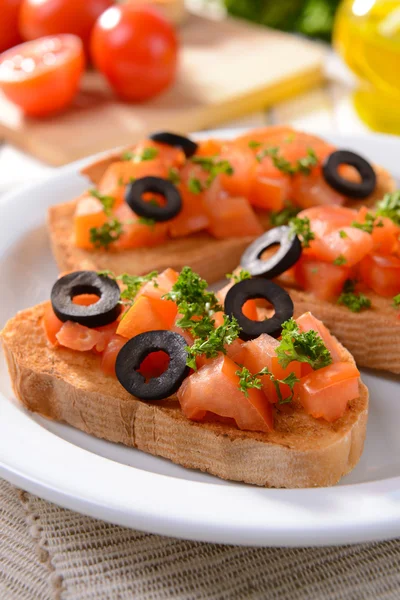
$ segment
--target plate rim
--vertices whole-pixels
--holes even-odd
[[[259,491],[265,489],[236,483],[226,486],[205,482],[197,482],[149,472],[113,461],[72,444],[40,426],[21,408],[0,392],[0,475],[11,482],[49,501],[78,512],[116,524],[158,534],[210,542],[265,546],[309,546],[363,542],[393,538],[400,534],[400,477],[335,487],[300,490],[268,490],[268,497],[261,502],[273,514],[289,498],[293,496],[301,499],[303,510],[311,493],[314,500],[321,502],[327,494],[339,507],[344,501],[352,503],[355,498],[362,499],[364,508],[358,512],[352,523],[345,519],[337,521],[337,517],[344,514],[338,508],[329,514],[331,520],[321,529],[319,515],[307,514],[307,523],[295,528],[291,509],[286,512],[291,529],[283,523],[258,523],[251,519],[229,522],[221,504],[221,499],[228,501],[230,495],[235,494],[235,503],[244,501],[243,510],[248,502],[260,509]],[[32,464],[35,455],[30,454],[24,470],[19,459],[10,455],[8,443],[12,444],[11,436],[5,432],[3,422],[12,423],[14,434],[21,427],[32,435],[29,441],[37,443],[59,456],[65,452],[87,466],[91,465],[97,470],[104,469],[111,478],[112,471],[121,472],[121,477],[131,485],[141,483],[148,486],[148,491],[154,491],[149,479],[158,482],[168,478],[170,491],[162,497],[169,510],[166,516],[149,509],[152,499],[131,489],[131,498],[136,504],[133,508],[127,496],[123,496],[124,505],[112,503],[105,507],[104,487],[97,490],[100,496],[93,495],[83,484],[82,478],[74,482],[72,468],[67,469],[68,479],[56,484],[50,482],[46,468],[35,470]],[[102,156],[107,155],[108,151],[63,166],[37,181],[5,194],[0,198],[0,211],[8,206],[10,202],[21,202],[27,192],[34,193],[69,173],[76,173],[83,166]],[[180,493],[185,500],[195,494],[202,497],[204,511],[194,514],[180,501],[180,513],[175,504]],[[366,133],[351,137],[352,140],[372,138],[400,149],[400,141],[396,136]],[[380,499],[383,493],[387,509],[378,515],[369,512],[376,504],[374,496],[377,492]],[[212,135],[230,137],[248,128],[213,130]],[[351,143],[350,137],[318,129],[311,132],[338,138],[345,138]],[[219,508],[218,519],[206,512],[211,509],[210,500]],[[198,137],[207,137],[211,132],[202,132]],[[81,493],[75,489],[79,482]],[[103,493],[103,503],[99,500]]]

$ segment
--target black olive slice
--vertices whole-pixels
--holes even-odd
[[[264,333],[276,338],[281,334],[282,328],[282,324],[293,316],[294,308],[293,303],[288,293],[282,288],[273,282],[260,278],[243,280],[234,285],[228,292],[225,299],[224,308],[225,313],[230,316],[234,316],[238,321],[241,331],[239,337],[246,341],[253,339]],[[242,309],[245,301],[256,298],[263,298],[272,304],[275,310],[275,314],[270,318],[263,321],[258,321],[252,320],[244,316]]]
[[[182,208],[182,201],[181,196],[177,188],[169,181],[158,177],[148,176],[136,180],[127,186],[125,196],[125,200],[133,211],[141,217],[152,219],[159,222],[167,221],[178,215]],[[148,192],[161,194],[166,200],[166,206],[160,206],[147,201],[143,200],[142,195]]]
[[[54,285],[51,292],[51,301],[54,312],[61,321],[73,321],[91,328],[98,327],[109,324],[116,320],[121,311],[120,300],[120,290],[116,281],[106,276],[100,275],[93,271],[76,271],[58,279]],[[100,297],[96,303],[87,306],[78,305],[73,302],[73,298],[82,294],[94,294]]]
[[[189,373],[189,368],[186,364],[187,358],[187,342],[180,334],[166,330],[156,330],[139,334],[127,342],[122,348],[118,354],[116,362],[116,376],[123,387],[131,394],[143,400],[151,401],[164,399],[174,394],[179,388],[184,379]],[[138,370],[143,360],[150,354],[160,350],[166,352],[170,358],[169,366],[160,376],[152,378],[146,383],[145,378]]]
[[[359,155],[351,151],[343,150],[337,150],[330,154],[325,160],[322,166],[322,173],[327,183],[338,192],[350,197],[362,199],[367,197],[375,190],[377,178],[374,170],[369,162]],[[338,172],[338,167],[343,164],[350,165],[357,170],[361,178],[361,182],[352,182],[342,177]]]
[[[245,269],[253,276],[262,276],[268,279],[271,279],[280,275],[294,265],[300,257],[302,252],[302,247],[299,238],[294,235],[289,226],[280,226],[267,231],[253,242],[242,255],[240,264]],[[280,246],[276,253],[266,260],[260,258],[265,250],[274,245]]]
[[[195,142],[184,136],[177,134],[169,132],[157,132],[149,136],[150,139],[156,142],[174,147],[181,148],[187,158],[189,158],[195,154],[197,150],[198,146]]]

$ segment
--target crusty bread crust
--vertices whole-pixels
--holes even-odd
[[[181,411],[176,397],[162,402],[146,403],[136,399],[127,393],[115,378],[104,376],[99,368],[99,358],[89,353],[81,353],[51,346],[45,336],[42,321],[46,303],[19,313],[7,323],[1,334],[4,350],[16,396],[27,409],[54,420],[67,423],[97,437],[124,444],[168,459],[187,468],[199,469],[225,479],[240,481],[261,486],[295,488],[333,485],[354,468],[362,453],[366,430],[368,411],[368,389],[360,382],[360,396],[349,404],[344,416],[333,424],[310,417],[298,406],[284,405],[275,418],[275,430],[271,433],[244,432],[224,423],[214,422],[199,423],[188,421]],[[342,347],[342,360],[353,360],[350,354]]]

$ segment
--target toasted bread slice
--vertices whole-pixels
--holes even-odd
[[[92,354],[75,352],[62,347],[54,348],[47,341],[42,323],[46,302],[19,313],[7,323],[1,335],[15,394],[27,409],[48,418],[67,423],[85,432],[110,441],[121,443],[170,460],[187,468],[199,469],[226,479],[240,481],[261,486],[293,488],[334,485],[356,465],[362,453],[366,430],[368,411],[368,389],[360,382],[360,396],[350,402],[343,417],[332,424],[309,416],[298,406],[285,405],[275,418],[275,430],[269,434],[243,431],[221,422],[191,422],[184,416],[175,397],[163,402],[145,403],[129,395],[114,377],[104,377],[99,367],[99,357]],[[342,361],[353,360],[348,351],[341,346]]]
[[[74,242],[73,223],[76,201],[72,201],[49,208],[48,223],[53,254],[61,272],[81,269],[100,270],[108,269],[119,275],[125,272],[141,275],[153,270],[162,270],[169,267],[179,270],[186,265],[190,266],[210,283],[218,281],[237,266],[244,250],[254,239],[253,237],[232,238],[219,240],[204,232],[169,241],[162,245],[150,248],[129,249],[120,251],[106,250],[85,250],[76,247]],[[122,150],[118,150],[88,166],[81,172],[97,185],[108,166],[113,162],[121,159]],[[376,166],[378,183],[375,192],[362,203],[372,205],[386,193],[395,189],[395,182],[388,172]],[[268,213],[259,213],[262,223],[267,229],[269,221]],[[349,201],[348,205],[360,206],[360,201]]]

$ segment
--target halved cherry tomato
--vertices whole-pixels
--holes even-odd
[[[152,8],[134,3],[128,3],[111,7],[101,15],[94,26],[91,41],[91,54],[95,65],[105,76],[118,95],[126,101],[143,101],[157,95],[166,89],[175,79],[177,64],[178,41],[173,26]]]
[[[101,366],[102,372],[106,375],[115,376],[115,365],[118,354],[121,349],[127,341],[127,339],[121,336],[115,334],[111,338],[108,343],[102,355]]]
[[[70,349],[80,351],[88,351],[94,349],[96,345],[101,343],[103,338],[102,333],[96,330],[71,321],[66,321],[56,335],[56,338],[59,344]]]
[[[3,53],[0,59],[0,87],[8,99],[20,107],[28,116],[45,116],[62,110],[69,106],[76,94],[85,64],[84,54],[81,40],[75,36],[64,34],[24,43]]]
[[[361,261],[359,269],[362,280],[376,293],[382,296],[390,297],[400,293],[400,258],[393,256],[383,256],[376,254],[370,254]]]
[[[52,345],[58,345],[57,335],[63,325],[63,322],[57,318],[53,310],[51,303],[49,302],[45,310],[44,314],[44,318],[43,322],[47,338]]]
[[[100,227],[105,224],[107,220],[107,216],[104,211],[104,208],[100,200],[86,193],[85,192],[78,200],[75,211],[74,218],[74,243],[78,248],[87,249],[92,249],[93,245],[91,241],[91,236],[90,229]]]
[[[268,432],[273,429],[273,420],[272,407],[261,390],[250,387],[248,397],[239,389],[239,379],[236,373],[238,367],[228,356],[221,356],[203,367],[189,377],[185,379],[177,394],[183,412],[189,419],[202,420],[208,411],[220,416],[233,418],[239,428],[244,430]]]
[[[338,362],[313,372],[301,379],[297,387],[298,394],[298,398],[307,413],[316,418],[323,418],[329,422],[333,422],[340,418],[345,412],[348,402],[359,396],[359,372],[354,364],[350,362]]]
[[[351,274],[349,267],[336,265],[306,257],[301,257],[299,261],[296,263],[294,272],[296,280],[302,288],[313,293],[318,298],[322,300],[331,300],[337,297],[342,291],[345,281],[350,278]]]
[[[117,334],[127,338],[131,338],[143,332],[157,330],[166,330],[171,328],[175,320],[177,312],[177,308],[174,302],[157,298],[153,298],[143,295],[138,298],[120,321],[117,330]]]
[[[18,17],[22,0],[2,0],[0,5],[1,7],[0,32],[0,53],[18,44],[22,41],[18,27]]]
[[[45,36],[63,33],[69,33],[74,34],[81,38],[86,48],[88,49],[91,31],[97,18],[108,8],[113,5],[113,0],[23,0],[20,12],[20,29],[24,39],[33,40]]]
[[[279,344],[279,342],[265,333],[260,336],[243,344],[242,348],[235,356],[235,360],[238,364],[242,364],[255,374],[262,370],[265,366],[270,370],[277,379],[284,379],[293,372],[298,379],[301,375],[301,364],[295,361],[291,362],[285,369],[279,364],[276,349]],[[264,392],[270,403],[277,403],[279,398],[275,385],[273,384],[269,375],[261,376],[262,385]],[[289,386],[285,384],[279,384],[280,390],[283,400],[291,394]]]

